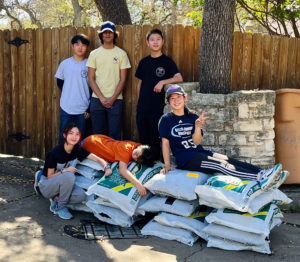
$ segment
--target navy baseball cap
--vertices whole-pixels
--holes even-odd
[[[104,21],[106,22],[103,22],[100,29],[100,33],[104,33],[103,32],[108,30],[109,31],[113,32],[114,33],[116,32],[116,28],[114,23],[109,21]]]
[[[176,94],[185,95],[185,93],[183,89],[178,85],[174,85],[170,86],[167,90],[167,93],[166,98],[168,99],[170,95],[175,93]]]

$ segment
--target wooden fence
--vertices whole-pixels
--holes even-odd
[[[76,33],[84,33],[88,35],[91,41],[88,53],[100,45],[96,28],[74,28],[68,27],[59,29],[49,29],[0,31],[0,137],[0,152],[17,155],[44,157],[46,151],[53,147],[58,141],[59,111],[60,92],[56,85],[54,75],[60,62],[64,59],[72,55],[70,40]],[[234,47],[232,71],[232,90],[251,89],[258,89],[300,88],[300,40],[276,37],[256,34],[252,35],[235,32],[234,37]],[[149,54],[145,41],[146,34],[153,26],[145,26],[129,25],[131,26],[116,27],[120,34],[116,44],[127,51],[132,67],[129,72],[124,94],[124,121],[123,128],[124,138],[137,140],[137,135],[135,122],[136,108],[136,93],[135,89],[137,81],[134,76],[138,63],[141,58]],[[189,27],[167,25],[163,27],[155,26],[163,30],[165,37],[164,52],[173,58],[183,76],[185,82],[198,81],[198,57],[200,37],[200,30]],[[29,42],[18,47],[7,43],[17,37],[27,40]]]

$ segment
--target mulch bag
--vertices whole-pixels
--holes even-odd
[[[170,197],[166,197],[154,196],[148,200],[143,204],[139,206],[139,208],[147,212],[151,212],[153,213],[163,211],[174,214],[182,216],[190,216],[198,206],[198,202],[197,200],[189,201],[181,200]]]
[[[96,178],[101,178],[104,174],[104,172],[100,170],[100,171],[87,166],[80,163],[79,162],[76,166],[77,171],[75,172],[77,173],[87,178],[87,179],[94,180]]]
[[[147,182],[144,186],[154,194],[165,196],[170,196],[175,198],[189,201],[197,199],[197,196],[194,191],[196,186],[199,185],[204,184],[210,176],[206,174],[199,172],[182,170],[178,169],[173,169],[175,170],[170,171],[166,174],[162,174],[158,173],[152,179]]]
[[[191,231],[203,239],[207,241],[208,240],[208,236],[203,230],[207,224],[205,220],[205,216],[207,215],[207,207],[203,206],[202,206],[198,208],[197,208],[192,215],[188,217],[184,217],[176,215],[163,212],[159,213],[158,215],[154,217],[154,220],[162,225],[168,226],[171,227],[180,228]]]
[[[256,214],[243,213],[238,211],[226,209],[214,209],[206,218],[207,223],[213,223],[225,226],[239,230],[252,233],[261,234],[268,238],[273,222],[274,218],[282,218],[283,216],[280,211],[278,207],[274,204],[269,204],[262,209]]]
[[[252,246],[260,245],[264,245],[269,242],[264,234],[259,234],[247,232],[224,226],[213,223],[206,225],[206,227],[202,230],[210,236],[237,242]],[[277,226],[281,224],[281,219],[279,218],[274,218],[272,222],[272,224],[270,230]]]
[[[271,249],[270,251],[269,243],[266,242],[262,245],[252,245],[254,246],[244,244],[237,242],[227,240],[218,238],[211,236],[208,237],[207,247],[214,247],[219,248],[225,250],[231,250],[235,251],[248,250],[266,254],[271,254]]]
[[[95,217],[99,219],[99,220],[110,224],[117,225],[123,227],[129,227],[136,221],[135,217],[129,216],[117,208],[96,204],[92,201],[88,201],[86,204],[93,212]]]
[[[83,203],[71,204],[69,203],[66,205],[67,207],[68,208],[75,211],[80,211],[89,213],[93,213],[93,210],[89,208],[86,204],[86,202],[91,201],[93,201],[95,199],[95,195],[90,195],[86,197],[86,201],[82,202]]]
[[[80,162],[78,160],[77,165],[79,165],[86,166],[92,169],[99,171],[104,171],[103,166],[96,162],[87,158],[85,159],[84,160]]]
[[[237,210],[243,212],[248,212],[249,206],[252,200],[264,192],[260,188],[260,187],[256,181],[244,181],[239,178],[231,176],[221,175],[217,175],[209,179],[205,185],[200,185],[196,186],[195,191],[199,197],[199,201],[200,205],[204,205],[209,206],[216,208],[227,208]]]
[[[138,192],[136,188],[133,184],[129,182],[119,173],[118,168],[118,162],[114,162],[111,167],[112,171],[112,175],[107,177],[102,177],[97,183],[88,188],[87,194],[94,194],[100,197],[109,201],[117,206],[124,212],[129,216],[133,216],[137,208],[141,199],[141,197]],[[145,183],[162,169],[163,165],[162,163],[157,163],[151,168],[142,165],[135,162],[131,161],[128,166],[128,170],[143,184]]]
[[[84,176],[78,175],[76,175],[75,180],[75,184],[81,188],[85,189],[86,190],[91,186],[99,181],[100,177],[98,178],[90,179]]]
[[[273,203],[277,205],[289,204],[293,201],[285,195],[283,192],[278,189],[271,189],[259,195],[250,202],[247,212],[251,214],[253,214],[259,212],[260,209],[270,203]]]
[[[142,228],[141,233],[143,235],[147,235],[156,236],[164,239],[171,240],[176,240],[187,245],[192,246],[197,239],[199,238],[198,235],[197,235],[190,231],[180,228],[176,228],[163,225],[160,224],[156,222],[153,219],[149,222]]]

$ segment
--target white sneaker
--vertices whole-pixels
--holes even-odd
[[[258,174],[258,178],[257,180],[262,190],[265,191],[269,190],[273,185],[273,182],[280,176],[282,168],[282,165],[280,164],[276,164],[273,168],[264,170],[261,170]]]

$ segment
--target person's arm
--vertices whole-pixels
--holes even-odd
[[[161,171],[161,173],[166,174],[170,171],[174,169],[173,168],[171,165],[170,156],[170,144],[168,139],[164,138],[162,138],[162,152],[165,166]]]
[[[102,166],[103,166],[105,174],[103,175],[106,176],[110,176],[112,173],[112,171],[109,164],[104,159],[99,157],[96,155],[92,153],[90,154],[89,154],[87,158],[94,161],[98,163]]]
[[[64,82],[64,80],[57,78],[57,84],[58,88],[62,91]]]
[[[137,85],[136,93],[137,91],[137,101],[139,98],[140,92],[142,81],[140,78]]]
[[[206,120],[210,118],[206,117],[204,117],[205,112],[202,112],[199,118],[196,119],[195,124],[195,129],[194,133],[192,137],[193,141],[196,146],[200,145],[202,141],[202,135],[201,128],[205,123]]]
[[[89,84],[92,90],[96,95],[99,99],[101,103],[105,102],[105,98],[100,90],[100,89],[96,82],[96,69],[94,68],[88,67],[88,78]]]
[[[106,100],[108,100],[105,106],[105,107],[110,108],[111,108],[113,104],[118,97],[122,91],[125,85],[127,74],[127,68],[123,69],[120,69],[120,80],[113,95],[109,98]]]
[[[182,76],[179,72],[177,73],[171,78],[159,81],[155,86],[154,88],[154,92],[161,92],[162,89],[164,85],[176,83],[180,83],[184,81],[183,80]]]
[[[138,192],[141,196],[145,196],[147,192],[146,193],[146,189],[140,182],[127,168],[127,164],[121,161],[119,161],[119,173],[126,179],[133,184],[137,188]]]
[[[50,179],[61,174],[65,172],[70,172],[74,173],[78,170],[75,167],[71,166],[67,167],[69,168],[64,168],[61,170],[57,171],[56,172],[54,168],[48,168],[47,174],[47,178]]]

